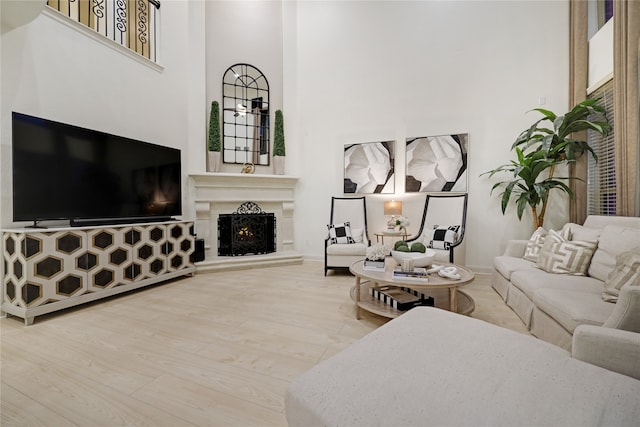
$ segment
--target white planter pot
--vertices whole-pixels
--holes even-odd
[[[284,175],[285,173],[285,156],[273,156],[273,166],[274,174],[277,175]]]
[[[218,172],[220,169],[220,160],[221,152],[215,151],[208,151],[208,161],[207,170],[210,172]]]

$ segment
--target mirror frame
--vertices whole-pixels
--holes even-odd
[[[270,130],[269,85],[267,79],[260,70],[250,64],[238,63],[228,68],[223,75],[222,88],[223,101],[222,106],[223,138],[222,149],[224,163],[239,164],[250,164],[265,166],[270,166]]]

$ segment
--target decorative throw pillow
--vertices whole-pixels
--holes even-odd
[[[530,261],[535,262],[538,260],[539,254],[545,241],[548,231],[542,227],[538,227],[534,232],[527,243],[527,244],[523,258]]]
[[[363,242],[363,238],[364,228],[351,228],[351,234],[353,239],[355,243],[361,243]]]
[[[640,284],[640,246],[632,250],[621,253],[616,257],[616,266],[607,279],[604,284],[604,291],[602,295],[604,301],[615,303],[618,299],[619,294],[621,287],[628,283],[635,284]]]
[[[448,250],[451,248],[452,244],[456,242],[460,225],[448,226],[442,226],[434,225],[434,227],[430,234],[424,239],[428,248],[437,249]]]
[[[345,244],[356,243],[352,237],[349,222],[343,222],[345,223],[334,224],[328,225],[330,242],[333,244]]]
[[[557,231],[553,230],[549,230],[546,238],[539,255],[536,265],[545,271],[551,273],[581,275],[585,275],[587,271],[592,257],[597,247],[598,241],[569,241]]]

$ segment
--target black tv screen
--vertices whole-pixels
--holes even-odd
[[[136,222],[148,220],[163,220],[181,214],[181,162],[179,149],[171,148],[13,112],[12,118],[13,180],[13,221],[69,220],[73,224]]]

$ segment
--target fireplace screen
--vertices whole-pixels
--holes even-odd
[[[274,213],[265,213],[259,206],[252,202],[244,202],[235,213],[229,214],[220,214],[218,218],[218,256],[233,256],[255,254],[262,254],[271,253],[276,251],[276,219]]]

